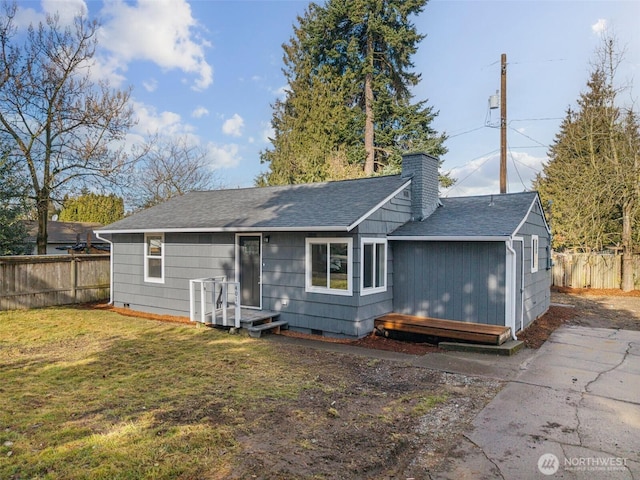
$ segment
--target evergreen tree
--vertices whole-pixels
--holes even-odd
[[[9,160],[6,155],[1,155],[0,160],[0,256],[9,255],[19,255],[28,254],[33,247],[26,242],[27,234],[26,227],[22,221],[27,209],[27,201],[24,193],[26,183],[23,179],[16,165]]]
[[[63,201],[63,207],[59,216],[59,221],[91,222],[106,225],[116,222],[124,217],[124,200],[114,194],[106,195],[86,192],[77,197],[67,198]]]
[[[367,175],[377,172],[392,173],[399,171],[401,154],[410,151],[422,151],[438,156],[446,152],[443,143],[445,137],[436,133],[430,125],[437,114],[424,101],[413,103],[410,88],[418,84],[420,75],[412,71],[411,57],[424,36],[419,34],[408,18],[421,12],[427,0],[330,0],[323,6],[311,4],[304,16],[299,18],[290,42],[284,46],[284,71],[288,84],[286,98],[275,103],[272,124],[274,131],[273,148],[262,153],[261,160],[269,165],[269,171],[257,180],[259,184],[295,183]]]
[[[640,217],[640,127],[636,113],[631,109],[624,109],[615,104],[619,90],[615,85],[615,71],[620,60],[613,39],[605,38],[596,64],[587,84],[587,90],[579,96],[577,111],[569,110],[549,152],[549,161],[535,183],[543,201],[548,205],[547,211],[554,231],[554,248],[587,251],[597,251],[610,246],[621,246],[623,253],[623,290],[633,290],[632,261],[633,244],[640,239],[640,233],[637,228]]]

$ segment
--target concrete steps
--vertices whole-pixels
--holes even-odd
[[[246,329],[250,337],[255,338],[260,338],[263,333],[280,333],[280,330],[288,328],[288,322],[281,320],[277,320],[278,314],[276,313],[270,313],[266,315],[255,315],[251,318],[241,318],[241,326]]]

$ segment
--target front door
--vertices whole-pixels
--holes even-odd
[[[237,277],[240,284],[241,301],[241,305],[245,307],[261,308],[261,235],[237,235]]]

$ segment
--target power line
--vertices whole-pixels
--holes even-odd
[[[524,137],[536,143],[541,146],[548,148],[549,146],[550,145],[546,145],[539,141],[527,135],[512,127],[509,127],[510,129]]]
[[[469,130],[463,131],[463,132],[448,136],[447,139],[455,138],[456,137],[470,133],[477,131],[486,127],[487,126],[483,125],[482,126],[474,128]]]
[[[528,190],[526,185],[525,185],[521,175],[516,164],[515,158],[510,148],[509,149],[509,155],[512,161],[514,168],[521,183],[525,191]]]
[[[513,119],[509,121],[509,125],[510,124],[514,122],[535,121],[546,121],[557,120],[561,120],[564,118],[562,117],[543,117],[539,118],[533,118],[517,119]]]
[[[523,166],[527,168],[528,168],[536,173],[539,173],[539,170],[525,163],[518,160],[514,157],[513,160]]]
[[[449,189],[443,196],[446,197],[459,186],[478,170],[489,160],[491,159],[490,155],[500,151],[498,150],[494,150],[489,152],[488,152],[477,157],[473,159],[462,165],[463,167],[469,164],[474,161],[486,156],[487,158],[482,162],[475,168],[466,176],[460,180],[456,180],[456,183],[451,187]],[[460,168],[462,167],[451,167],[454,168]]]

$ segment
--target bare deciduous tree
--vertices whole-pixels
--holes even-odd
[[[148,208],[171,198],[182,195],[190,191],[218,189],[222,186],[217,174],[211,167],[206,148],[190,142],[188,136],[161,138],[156,135],[149,140],[144,148],[146,152],[138,165],[135,184],[132,189],[131,195],[131,201],[136,208]]]
[[[116,148],[134,123],[132,110],[128,105],[130,92],[111,89],[107,81],[94,81],[89,73],[96,47],[97,23],[80,16],[76,17],[71,27],[62,25],[58,16],[48,16],[45,22],[30,26],[26,34],[17,31],[15,22],[16,6],[4,3],[0,23],[0,134],[11,150],[10,155],[19,161],[30,178],[30,195],[36,203],[38,222],[37,253],[46,253],[48,210],[53,195],[61,197],[65,191],[86,181],[97,183],[117,183],[122,173],[130,164],[129,159],[122,149]]]

